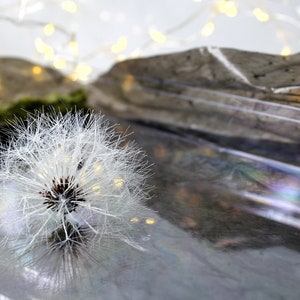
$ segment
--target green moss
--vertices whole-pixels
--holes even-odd
[[[32,111],[44,107],[51,106],[56,111],[60,111],[63,113],[75,107],[78,109],[86,108],[86,103],[87,97],[86,93],[83,89],[79,89],[72,92],[67,95],[61,95],[54,93],[49,94],[43,97],[24,97],[15,102],[11,105],[6,108],[0,108],[0,122],[3,122],[4,120],[13,118],[15,116],[21,117],[25,117],[28,111]]]

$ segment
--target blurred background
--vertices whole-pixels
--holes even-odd
[[[100,74],[108,70],[113,63],[127,59],[179,51],[202,46],[213,46],[226,47],[274,54],[289,55],[300,51],[300,2],[296,0],[173,0],[131,1],[113,0],[109,1],[89,0],[2,0],[0,4],[0,33],[1,39],[0,56],[25,58],[40,64],[51,66],[61,71],[75,81],[88,82],[94,79]],[[40,72],[38,68],[34,72]]]

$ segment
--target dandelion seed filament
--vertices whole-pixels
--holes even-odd
[[[79,250],[80,246],[87,243],[86,242],[86,236],[85,231],[82,227],[78,226],[79,227],[74,227],[73,225],[68,222],[67,221],[64,227],[63,226],[58,229],[51,234],[48,240],[48,241],[51,246],[51,248],[58,249],[63,249],[67,248],[72,250],[73,253]]]

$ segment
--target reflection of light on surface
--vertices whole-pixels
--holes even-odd
[[[126,75],[122,83],[122,90],[125,92],[129,92],[132,88],[132,86],[134,82],[134,77],[131,75]]]
[[[155,157],[159,159],[162,159],[166,157],[168,153],[168,152],[167,148],[163,145],[157,145],[159,146],[155,147],[154,152]]]
[[[135,223],[139,222],[139,218],[137,217],[132,217],[130,220],[131,223]]]
[[[95,195],[100,195],[101,193],[100,189],[101,191],[101,186],[100,185],[96,185],[92,187],[92,191],[93,190]]]
[[[213,34],[214,28],[214,24],[213,22],[209,22],[205,24],[201,30],[201,35],[205,37],[207,37]]]
[[[123,188],[124,182],[122,178],[123,177],[118,176],[120,177],[116,177],[114,180],[114,183],[115,187],[121,188],[122,186]]]
[[[126,37],[120,37],[118,41],[114,44],[114,46],[113,44],[111,49],[112,53],[116,54],[123,51],[127,48],[127,41]]]
[[[295,217],[295,214],[300,215],[300,206],[294,201],[290,201],[293,199],[288,199],[280,198],[281,195],[279,194],[267,196],[254,193],[246,192],[237,192],[237,194],[241,196],[245,199],[250,200],[254,203],[256,203],[259,205],[255,207],[250,206],[242,205],[242,209],[247,211],[267,218],[272,220],[279,221],[283,223],[291,225],[300,228],[300,219],[297,217]],[[293,193],[297,198],[293,200],[297,200],[300,194],[299,188],[297,188],[297,194]],[[259,206],[260,203],[263,206]]]
[[[67,12],[72,13],[76,13],[77,9],[77,6],[75,2],[71,1],[63,1],[61,4],[61,8]]]
[[[40,75],[42,72],[42,68],[39,66],[33,66],[31,70],[33,75]]]
[[[102,168],[102,165],[99,163],[95,163],[94,166],[94,170],[95,172],[99,172]]]
[[[286,56],[291,55],[291,48],[288,46],[284,46],[282,49],[280,54],[283,56]]]
[[[166,36],[164,34],[153,28],[152,27],[149,31],[149,34],[152,40],[158,43],[164,43],[166,40]]]
[[[71,160],[71,155],[70,157],[69,155],[65,157],[65,162],[70,162]]]
[[[265,22],[269,21],[270,17],[269,14],[264,11],[260,8],[255,8],[253,11],[254,16],[256,17],[258,21],[263,22]]]
[[[180,202],[185,202],[185,199],[189,196],[189,192],[188,192],[187,188],[183,187],[181,187],[177,190],[176,195],[176,199]]]
[[[280,180],[282,181],[273,181],[269,183],[270,188],[275,192],[277,197],[280,198],[290,201],[294,202],[298,202],[300,197],[300,189],[299,180],[294,180],[296,179],[289,177],[285,177],[287,178]]]
[[[148,225],[152,225],[156,223],[156,220],[153,218],[147,218],[145,221],[146,224]]]
[[[197,225],[197,223],[194,218],[187,216],[185,216],[182,220],[180,224],[180,227],[184,229],[194,229]]]
[[[220,12],[221,13],[225,14],[229,17],[234,17],[236,16],[238,12],[236,3],[234,1],[220,0],[216,5],[216,10]]]
[[[45,24],[44,30],[44,34],[48,36],[54,35],[52,34],[55,32],[55,28],[54,24],[50,23],[46,25]]]
[[[202,151],[205,156],[212,156],[214,154],[214,150],[212,148],[208,147],[203,147]]]

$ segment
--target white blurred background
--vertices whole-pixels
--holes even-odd
[[[1,39],[0,56],[18,57],[27,59],[45,65],[49,65],[68,75],[74,81],[88,82],[107,70],[114,62],[126,59],[179,51],[202,46],[217,46],[284,55],[289,55],[300,51],[300,0],[294,0],[143,0],[19,0],[0,0],[0,35]]]

